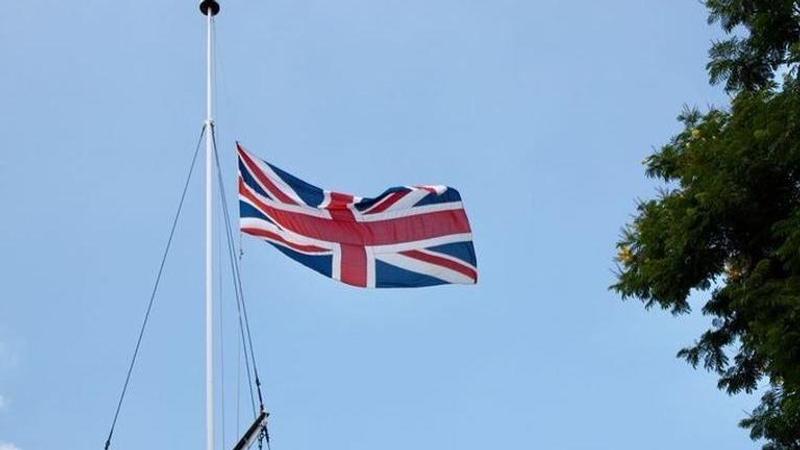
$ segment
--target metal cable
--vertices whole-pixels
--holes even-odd
[[[226,447],[225,395],[225,360],[224,321],[223,294],[223,280],[222,267],[217,264],[218,278],[218,306],[219,348],[220,384],[221,384],[220,391],[220,411],[222,439],[222,448]],[[221,231],[218,230],[217,253],[222,255],[222,246]]]
[[[253,370],[259,402],[260,411],[265,411],[265,409],[260,379],[258,373],[250,327],[244,297],[238,261],[235,255],[235,249],[233,235],[230,223],[230,215],[227,206],[227,202],[223,201],[223,212],[226,219],[225,221],[229,248],[229,252],[236,288],[238,292],[237,309],[241,303],[240,317],[239,318],[241,327],[242,314],[244,318],[244,327],[246,331],[247,339],[249,345],[250,359],[252,360]],[[220,162],[216,142],[214,130],[212,123],[211,135],[215,160],[216,164],[220,194],[223,199],[227,198],[224,186],[224,179],[222,175]],[[270,448],[270,438],[266,425],[262,430],[262,437],[266,442],[268,448]],[[261,447],[261,439],[259,439],[259,447]]]
[[[253,390],[253,378],[251,378],[251,359],[253,366],[253,372],[256,379],[255,385],[259,386],[257,371],[255,367],[255,358],[251,346],[248,353],[248,347],[246,339],[248,335],[244,329],[250,325],[243,321],[243,289],[239,275],[238,266],[235,256],[233,236],[230,223],[230,216],[228,211],[224,186],[216,146],[214,129],[212,123],[211,134],[217,171],[219,192],[222,199],[223,211],[228,249],[229,261],[233,278],[234,288],[236,296],[238,317],[243,349],[245,353],[245,360],[249,391],[251,399],[251,403],[254,419],[257,415],[257,410],[255,404],[255,398]],[[259,399],[262,398],[259,391]],[[261,405],[263,410],[263,401]]]
[[[202,128],[190,166],[174,218],[171,227],[169,235],[162,257],[154,284],[151,293],[146,311],[138,336],[137,341],[127,372],[122,391],[120,395],[112,423],[104,448],[106,450],[110,448],[111,441],[120,412],[122,404],[128,388],[133,370],[141,345],[146,327],[148,323],[167,257],[169,253],[177,225],[184,203],[201,144],[206,131],[205,124]]]

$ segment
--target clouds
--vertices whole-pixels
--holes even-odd
[[[1,442],[0,443],[0,450],[20,450],[17,446],[11,443]],[[7,401],[5,397],[1,395],[0,396],[0,413],[4,411],[7,405]]]
[[[11,345],[4,341],[0,340],[0,370],[7,370],[12,368],[17,365],[17,352],[12,349]]]
[[[13,362],[12,354],[9,350],[7,345],[5,345],[3,341],[0,341],[0,382],[3,374],[6,370]],[[0,391],[0,413],[4,412],[8,406],[8,398]],[[8,448],[3,445],[7,445],[0,442],[0,450],[14,450]]]
[[[11,443],[0,442],[0,450],[21,450],[17,446]],[[0,393],[0,412],[4,411],[8,403],[6,398]]]
[[[0,382],[5,374],[15,367],[17,362],[17,353],[6,340],[0,339]],[[9,397],[0,392],[0,414],[5,413],[8,409],[10,402]],[[0,439],[0,450],[21,450],[15,444],[8,442],[4,442]]]
[[[0,385],[6,385],[5,381],[18,365],[18,352],[16,346],[12,346],[7,339],[3,339],[2,327],[0,327]],[[6,392],[0,392],[0,413],[7,411],[10,401],[7,390]],[[7,447],[1,447],[2,443],[0,441],[0,450],[7,450]]]
[[[2,341],[0,341],[0,371],[1,373],[4,366],[4,362],[7,358],[6,357],[6,351]],[[8,403],[7,398],[0,392],[0,414],[6,410]],[[0,443],[0,450],[14,450],[9,448],[5,447],[6,444]]]

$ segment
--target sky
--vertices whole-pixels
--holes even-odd
[[[260,156],[318,186],[369,197],[398,184],[445,184],[459,188],[472,223],[480,273],[479,285],[409,290],[361,290],[336,283],[296,264],[265,243],[243,237],[242,272],[275,450],[516,449],[757,449],[736,423],[758,403],[755,396],[730,397],[716,389],[715,377],[674,358],[710,324],[699,312],[678,318],[613,294],[615,242],[639,199],[655,196],[658,184],[644,177],[641,161],[681,128],[675,118],[684,105],[727,105],[722,89],[708,85],[705,69],[707,46],[718,35],[699,1],[423,0],[224,0],[217,21],[217,131],[229,193],[235,180],[235,139]],[[0,20],[0,205],[0,450],[102,449],[204,113],[204,23],[194,1],[30,1],[5,3]],[[203,178],[195,175],[111,448],[204,448]],[[235,307],[229,278],[221,272],[219,368],[219,440],[229,449],[248,419],[236,342]]]

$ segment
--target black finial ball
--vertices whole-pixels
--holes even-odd
[[[203,0],[199,6],[201,12],[205,15],[209,15],[214,16],[218,14],[220,10],[220,7],[217,1],[213,0]]]

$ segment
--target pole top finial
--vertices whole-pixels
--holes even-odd
[[[214,16],[218,14],[220,10],[220,4],[215,0],[204,0],[200,3],[199,8],[203,15],[209,15]]]

